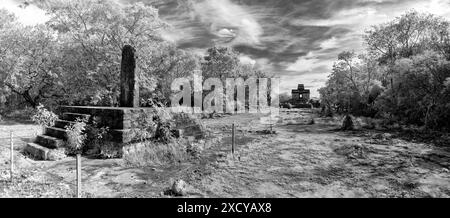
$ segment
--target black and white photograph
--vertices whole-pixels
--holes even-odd
[[[171,199],[181,203],[173,206],[173,213],[196,213],[202,216],[223,211],[264,214],[278,211],[276,204],[263,199],[360,198],[450,198],[450,0],[87,0],[0,0],[0,198],[106,198]],[[194,205],[188,199],[228,199],[234,204]],[[236,202],[231,199],[255,199]]]

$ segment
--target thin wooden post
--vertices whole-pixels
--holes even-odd
[[[270,134],[272,134],[272,112],[270,109],[269,120]]]
[[[234,158],[235,148],[235,125],[233,122],[232,127],[232,152]]]
[[[13,167],[14,161],[14,153],[13,149],[14,151],[13,138],[13,133],[14,132],[10,131],[10,176],[11,182],[13,182],[13,178],[14,166]]]
[[[77,154],[76,158],[76,162],[77,168],[76,166],[77,180],[77,198],[81,198],[81,184],[82,186],[81,181],[81,154]]]

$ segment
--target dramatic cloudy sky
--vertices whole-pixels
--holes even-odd
[[[180,48],[189,49],[199,53],[204,53],[206,48],[210,47],[214,44],[232,46],[242,54],[241,60],[255,65],[267,71],[276,73],[282,80],[282,91],[288,91],[293,88],[299,83],[303,83],[312,90],[312,96],[318,96],[317,89],[324,85],[333,63],[338,53],[344,50],[361,50],[364,46],[360,36],[372,25],[379,24],[390,20],[402,14],[406,11],[414,9],[420,12],[427,12],[442,16],[450,20],[450,0],[177,0],[141,0],[142,2],[153,5],[160,10],[160,16],[172,25],[172,30],[164,34],[168,40],[173,40]],[[35,7],[29,7],[22,9],[16,7],[18,0],[0,0],[0,6],[13,11],[20,16],[22,21],[30,24],[45,19],[45,15]],[[124,2],[134,2],[140,0],[118,0]]]

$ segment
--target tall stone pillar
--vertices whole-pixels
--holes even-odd
[[[136,62],[135,51],[133,47],[129,45],[124,45],[122,52],[121,70],[120,79],[120,107],[140,107],[139,97],[139,93],[138,74],[136,71]]]

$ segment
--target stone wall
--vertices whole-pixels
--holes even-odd
[[[143,118],[141,113],[151,114],[148,116],[144,116],[148,119],[152,119],[152,115],[157,113],[153,108],[132,108],[110,107],[99,107],[77,106],[62,106],[60,109],[62,116],[65,120],[74,121],[77,117],[88,116],[91,124],[95,121],[99,127],[109,127],[113,140],[120,143],[129,143],[136,137],[132,130]],[[176,113],[171,115],[176,129],[180,130],[182,135],[186,137],[192,136],[196,138],[203,138],[205,135],[205,130],[200,120],[191,115],[182,113]]]

